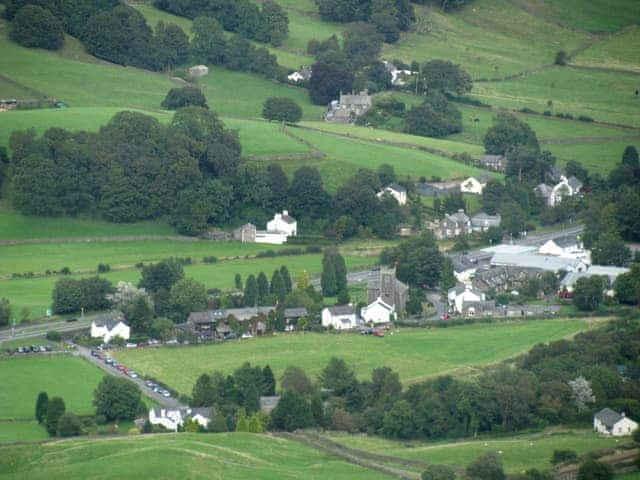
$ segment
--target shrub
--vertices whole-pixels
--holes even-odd
[[[430,466],[422,473],[421,478],[423,480],[455,480],[455,473],[450,466],[443,465],[439,465],[435,464]]]
[[[100,273],[106,273],[110,271],[111,270],[110,265],[101,263],[99,265],[98,263],[97,272]]]
[[[202,263],[209,263],[209,264],[213,263],[217,263],[218,260],[217,257],[213,256],[205,256],[202,261],[204,262]]]
[[[577,457],[577,453],[572,450],[554,450],[551,461],[552,464],[557,465],[555,464],[566,462],[571,460],[575,460]]]
[[[554,64],[557,65],[563,66],[567,64],[568,59],[568,55],[566,51],[561,50],[556,53]]]
[[[299,121],[302,117],[303,112],[300,106],[296,102],[289,98],[283,97],[270,97],[265,102],[263,108],[262,116],[267,119],[276,121],[294,123]]]
[[[205,97],[199,88],[192,86],[186,86],[184,87],[171,89],[161,104],[161,107],[170,110],[177,110],[177,109],[189,106],[196,106],[206,108],[208,108]]]
[[[578,120],[584,122],[594,122],[594,120],[592,117],[584,115],[580,115],[579,117],[578,115]]]
[[[50,331],[46,334],[45,338],[50,341],[55,342],[59,342],[62,340],[62,336],[59,332],[55,331]]]
[[[613,470],[609,465],[599,462],[593,459],[587,459],[580,467],[578,471],[577,480],[610,480],[613,476]]]
[[[61,416],[58,422],[58,435],[62,437],[67,437],[80,435],[82,432],[82,425],[80,420],[75,414],[71,413],[66,413]]]
[[[63,46],[64,40],[63,26],[61,21],[57,18],[48,10],[39,6],[33,5],[26,5],[18,11],[12,22],[11,39],[22,46],[30,48],[42,48],[52,50],[58,50]]]

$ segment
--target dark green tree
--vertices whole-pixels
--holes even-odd
[[[52,308],[54,313],[71,313],[78,312],[84,305],[82,287],[80,281],[70,278],[62,278],[56,282],[53,292],[53,301]]]
[[[416,237],[404,240],[397,246],[384,252],[381,256],[381,263],[388,265],[396,264],[396,274],[398,279],[418,288],[431,287],[435,287],[439,282],[443,259],[433,237],[429,232],[420,237]]]
[[[579,310],[586,311],[592,311],[597,309],[603,301],[603,294],[605,287],[603,278],[599,276],[590,276],[592,277],[580,278],[577,280],[572,294],[573,302]]]
[[[271,413],[272,425],[275,430],[293,431],[297,429],[306,428],[313,425],[313,415],[309,404],[305,398],[297,392],[291,391],[285,391],[281,397],[277,405]]]
[[[520,120],[511,114],[501,113],[495,117],[493,126],[486,133],[484,139],[484,144],[486,152],[490,154],[504,154],[511,149],[515,147],[523,147],[534,152],[539,152],[539,144],[535,133],[528,124]]]
[[[348,67],[323,61],[318,61],[312,67],[312,74],[309,83],[309,93],[311,101],[317,105],[327,105],[333,100],[338,99],[340,91],[347,92],[352,91],[354,80],[354,76],[352,72]]]
[[[234,284],[236,289],[238,290],[242,290],[243,288],[242,278],[240,274],[238,273],[236,273],[234,279]]]
[[[291,277],[287,268],[284,264],[280,269],[280,273],[285,285],[287,293],[292,291],[292,282]]]
[[[155,293],[161,289],[170,291],[172,286],[179,280],[185,277],[183,267],[176,259],[170,258],[157,263],[144,266],[141,273],[141,279],[138,285],[140,288],[144,288],[149,292]]]
[[[593,459],[588,459],[579,467],[577,478],[579,480],[610,480],[613,478],[614,474],[612,467],[606,464]]]
[[[420,315],[423,311],[423,307],[422,303],[424,299],[424,295],[421,289],[417,288],[410,288],[408,299],[405,307],[407,314],[412,315]]]
[[[630,271],[620,275],[616,278],[614,285],[614,290],[617,298],[620,303],[631,305],[637,305],[640,301],[640,263],[636,263],[631,266]]]
[[[444,465],[433,464],[428,467],[421,475],[422,480],[455,480],[455,473],[450,466]]]
[[[345,305],[349,304],[350,300],[350,296],[348,292],[348,290],[344,289],[339,291],[338,292],[336,298],[336,303],[339,305]]]
[[[447,292],[456,285],[456,281],[453,264],[450,258],[444,258],[440,277],[440,290],[442,295],[446,295]]]
[[[212,406],[216,397],[216,392],[210,376],[206,374],[201,374],[194,385],[192,392],[192,405],[198,407],[208,407]]]
[[[332,357],[327,366],[324,368],[319,377],[323,387],[332,390],[334,395],[339,396],[343,396],[353,383],[357,381],[354,370],[349,367],[343,359],[335,357]]]
[[[46,418],[48,407],[48,394],[45,392],[40,392],[37,398],[35,410],[35,417],[38,423],[43,423]]]
[[[436,90],[443,93],[449,92],[461,95],[472,90],[473,84],[471,77],[461,66],[445,60],[432,60],[424,64],[420,77],[423,78],[429,91]]]
[[[199,16],[194,21],[192,25],[192,33],[193,37],[191,43],[192,54],[197,61],[207,64],[219,64],[223,62],[225,51],[226,41],[222,25],[214,18],[203,16]]]
[[[11,318],[11,306],[9,300],[5,298],[0,298],[0,327],[9,325]]]
[[[261,14],[263,35],[264,41],[269,41],[275,46],[280,46],[288,34],[289,30],[288,25],[289,21],[287,12],[276,2],[273,0],[266,0],[262,4]]]
[[[325,297],[330,297],[336,295],[338,290],[337,287],[335,267],[333,262],[331,258],[325,253],[322,264],[323,264],[323,267],[321,275],[321,286],[322,292]]]
[[[269,283],[266,275],[264,272],[260,272],[257,278],[258,299],[260,303],[264,302],[269,294]]]
[[[60,418],[65,414],[66,408],[64,400],[60,397],[52,397],[47,404],[46,423],[46,427],[47,431],[51,436],[55,436],[58,430],[58,425]]]
[[[436,91],[431,94],[427,97],[422,105],[412,107],[405,115],[405,131],[411,134],[430,137],[443,137],[450,134],[458,133],[462,131],[462,113],[450,103],[441,93]]]
[[[295,123],[301,120],[303,112],[300,106],[293,100],[287,97],[269,97],[264,103],[262,114],[265,119],[281,122]]]
[[[624,266],[631,258],[631,252],[622,239],[618,235],[608,232],[601,234],[593,246],[591,252],[592,262],[597,265],[605,265]]]
[[[141,392],[137,385],[124,378],[119,378],[108,375],[103,378],[94,391],[94,398],[93,403],[96,408],[96,415],[102,415],[108,420],[131,420],[135,418],[141,401]]]
[[[276,382],[274,374],[269,365],[266,365],[262,371],[262,375],[263,379],[262,386],[260,393],[265,396],[271,396],[275,395],[276,387]]]
[[[414,434],[416,429],[415,422],[415,416],[411,406],[407,400],[399,400],[384,414],[383,423],[383,433],[387,436],[394,438],[405,439],[409,438]]]
[[[172,309],[175,313],[177,319],[181,321],[185,321],[191,312],[196,312],[206,310],[208,298],[204,285],[196,280],[185,278],[176,282],[171,288],[169,301]]]
[[[269,290],[271,294],[277,297],[279,303],[283,303],[286,299],[287,291],[285,283],[279,270],[275,270],[272,276]]]
[[[568,461],[571,461],[577,459],[577,453],[573,450],[569,450],[555,449],[552,454],[551,463],[554,465]]]
[[[284,391],[294,391],[302,395],[306,396],[314,394],[316,390],[313,383],[302,369],[294,366],[290,366],[285,369],[281,381],[281,386]]]
[[[195,106],[204,108],[208,108],[205,96],[199,88],[194,86],[184,86],[186,87],[173,88],[168,92],[166,98],[161,102],[161,107],[168,110],[177,110],[177,109],[189,106]]]
[[[25,47],[32,48],[42,48],[52,50],[58,50],[63,46],[64,40],[63,23],[47,9],[36,5],[27,5],[19,9],[13,20],[10,34],[10,38],[17,43]]]
[[[479,457],[467,467],[467,474],[469,478],[479,480],[503,480],[506,478],[500,458],[494,453],[488,453]]]
[[[57,434],[61,437],[66,437],[77,436],[82,434],[82,424],[78,416],[72,413],[68,412],[62,415],[59,419],[58,424]]]
[[[343,51],[349,60],[352,66],[356,70],[370,63],[377,58],[381,50],[383,38],[378,32],[375,26],[363,22],[359,22],[349,26],[343,33]]]
[[[166,24],[160,20],[157,25],[155,31],[155,36],[161,63],[167,70],[171,70],[174,66],[183,64],[188,60],[191,48],[189,43],[189,39],[181,27],[173,23]]]
[[[254,275],[249,275],[246,281],[244,291],[244,302],[245,306],[255,306],[258,302],[259,297],[257,281]]]
[[[329,208],[330,201],[330,197],[324,189],[322,179],[317,169],[313,167],[302,167],[295,171],[294,176],[289,189],[289,197],[293,212],[298,216],[302,217],[319,218],[323,217]]]

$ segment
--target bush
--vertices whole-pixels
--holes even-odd
[[[192,86],[186,86],[184,87],[171,89],[161,104],[161,107],[170,110],[177,110],[177,109],[189,106],[196,106],[206,108],[208,108],[205,97],[199,88]]]
[[[423,480],[455,480],[455,473],[450,466],[443,465],[439,465],[435,464],[430,466],[422,473],[421,478]]]
[[[59,332],[55,331],[50,331],[46,334],[45,338],[50,341],[55,342],[59,342],[62,340],[62,336]]]
[[[580,115],[579,117],[578,115],[578,120],[584,122],[594,122],[594,120],[592,117],[584,115]]]
[[[568,60],[568,56],[567,52],[561,50],[556,53],[555,62],[554,60],[555,65],[559,65],[562,66],[566,65]]]
[[[611,480],[613,477],[613,470],[609,465],[599,462],[593,459],[589,459],[580,466],[578,471],[577,480]]]
[[[551,462],[554,465],[565,462],[577,459],[577,453],[572,450],[554,450],[552,457]]]
[[[58,424],[58,435],[62,437],[66,437],[75,436],[82,434],[82,425],[80,419],[75,414],[71,413],[66,413],[60,417]]]
[[[63,26],[61,21],[57,18],[48,10],[39,6],[33,5],[26,5],[18,11],[12,22],[11,39],[22,46],[30,48],[42,48],[52,50],[58,50],[63,46],[64,40]]]
[[[106,273],[110,271],[111,270],[110,266],[111,265],[99,263],[101,264],[98,264],[97,271],[99,273]]]
[[[262,116],[267,119],[282,122],[294,123],[301,120],[303,113],[301,107],[292,99],[284,97],[270,97],[265,102],[263,108]]]

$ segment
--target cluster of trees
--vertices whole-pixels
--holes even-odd
[[[635,262],[631,267],[630,271],[617,277],[614,286],[617,300],[621,303],[631,305],[638,305],[640,302],[640,263]]]
[[[63,314],[79,312],[82,308],[89,311],[92,310],[103,310],[109,307],[110,303],[106,297],[114,291],[111,282],[98,276],[94,277],[81,279],[63,278],[57,281],[54,287],[52,309],[54,313]]]
[[[255,3],[249,0],[205,0],[196,2],[189,0],[155,0],[153,5],[162,10],[181,16],[193,19],[202,16],[214,18],[228,31],[235,32],[245,38],[261,42],[269,42],[275,45],[280,45],[288,33],[289,18],[286,12],[275,0],[266,0],[261,2],[261,8]]]
[[[8,326],[11,320],[12,311],[10,303],[8,299],[4,298],[0,298],[0,326]]]
[[[58,50],[64,45],[64,31],[62,22],[57,18],[47,9],[37,5],[28,4],[18,10],[13,20],[10,37],[15,42],[27,48],[40,48],[52,50]]]
[[[336,248],[327,248],[324,252],[322,263],[323,267],[321,277],[321,284],[322,294],[327,297],[338,296],[338,303],[345,304],[349,302],[349,297],[347,291],[347,271],[344,259]]]
[[[640,162],[637,149],[633,146],[629,146],[624,149],[621,162],[610,172],[608,179],[603,179],[596,175],[590,176],[588,181],[592,188],[584,214],[585,227],[584,238],[585,247],[591,248],[593,264],[625,266],[631,259],[631,253],[624,242],[637,242],[640,238],[640,192],[637,188],[640,178]]]
[[[226,376],[216,370],[213,374],[203,374],[199,376],[192,390],[190,404],[195,407],[208,407],[212,409],[209,429],[214,432],[229,431],[252,431],[252,429],[239,427],[245,415],[254,415],[260,410],[260,396],[274,396],[276,389],[276,382],[273,372],[268,365],[263,368],[252,366],[247,362],[230,375]],[[257,416],[256,420],[250,419],[249,423],[259,421]]]
[[[208,108],[205,96],[199,88],[195,86],[184,86],[186,87],[175,88],[171,89],[161,104],[161,107],[168,110],[175,110],[186,107],[191,106],[206,108]]]
[[[78,435],[82,433],[82,425],[80,420],[75,414],[66,411],[66,406],[63,398],[59,397],[55,397],[49,398],[47,392],[40,392],[37,397],[35,411],[35,418],[38,423],[44,425],[49,435],[54,436],[66,437]]]
[[[94,398],[93,403],[96,409],[96,415],[104,417],[108,421],[120,421],[133,420],[140,411],[146,413],[147,409],[142,400],[141,392],[137,385],[127,379],[106,375],[102,379],[94,391]]]
[[[439,284],[444,261],[443,257],[431,232],[427,232],[419,237],[413,237],[402,241],[395,247],[384,249],[380,256],[380,263],[384,265],[396,265],[396,277],[412,287],[422,289],[435,287]]]
[[[292,99],[285,97],[270,97],[265,102],[263,106],[262,116],[267,119],[273,121],[292,123],[299,122],[302,118],[303,112],[300,106]]]
[[[392,97],[377,99],[369,111],[357,119],[358,124],[385,128],[388,122],[397,128],[398,119],[402,121],[404,131],[414,135],[433,137],[442,137],[462,131],[462,114],[447,98],[452,95],[461,95],[471,90],[473,85],[470,75],[458,65],[448,61],[438,60],[431,60],[421,65],[416,63],[412,68],[415,73],[412,78],[415,83],[415,90],[424,95],[424,102],[407,110],[404,103]],[[413,90],[414,86],[409,85],[405,87]]]
[[[564,340],[534,347],[531,352],[519,360],[515,369],[501,366],[481,375],[472,382],[462,381],[446,376],[412,385],[404,390],[397,373],[386,367],[373,370],[371,381],[358,381],[353,370],[340,359],[333,359],[320,376],[321,386],[331,391],[324,418],[330,428],[351,431],[361,431],[396,438],[434,438],[471,436],[485,432],[505,432],[560,423],[590,422],[594,411],[606,406],[633,416],[639,416],[640,371],[635,360],[640,352],[640,337],[637,320],[619,320],[600,329],[578,335],[574,340]]]
[[[288,294],[292,292],[292,281],[289,273],[287,267],[284,265],[274,271],[269,282],[264,272],[260,272],[257,277],[252,274],[248,276],[244,286],[243,295],[243,302],[245,306],[284,304]],[[236,289],[242,289],[242,280],[238,273],[235,278]]]
[[[402,31],[407,31],[415,19],[414,9],[409,0],[315,0],[322,19],[327,21],[342,22],[351,22],[360,21],[370,23],[379,34],[383,36],[385,42],[394,43],[398,40]]]

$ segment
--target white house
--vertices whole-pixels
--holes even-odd
[[[575,196],[581,191],[583,184],[575,176],[569,177],[561,176],[560,180],[557,184],[550,186],[543,183],[537,186],[534,190],[537,195],[545,199],[545,202],[550,206],[554,206],[562,202],[562,199],[567,196]]]
[[[626,436],[631,435],[634,431],[638,429],[638,423],[626,417],[625,413],[618,413],[608,408],[604,408],[594,416],[594,430],[604,435],[619,436]]]
[[[493,178],[490,174],[485,173],[476,176],[470,177],[461,183],[460,188],[461,192],[464,193],[476,194],[481,195],[488,182]]]
[[[385,302],[381,298],[377,298],[376,300],[367,306],[361,309],[361,317],[364,322],[368,324],[370,323],[375,324],[388,324],[395,318],[395,308]]]
[[[576,236],[567,236],[554,239],[550,239],[541,246],[538,251],[541,255],[549,255],[568,258],[582,259],[586,263],[590,263],[590,252],[583,248],[582,244]]]
[[[303,81],[307,81],[310,79],[312,72],[312,68],[303,66],[297,71],[295,71],[287,76],[288,80],[292,82],[297,83]]]
[[[448,302],[451,310],[457,313],[462,313],[464,309],[464,302],[480,302],[485,300],[485,294],[475,289],[470,285],[462,285],[452,288],[448,291]]]
[[[104,343],[108,343],[115,337],[120,337],[127,341],[130,337],[130,327],[123,322],[120,316],[109,315],[102,318],[97,318],[92,321],[90,334],[92,338],[102,338]]]
[[[297,222],[294,218],[290,216],[287,210],[283,210],[282,213],[276,213],[273,219],[267,223],[267,232],[273,232],[284,233],[288,236],[296,236],[297,232]]]
[[[472,231],[477,232],[483,232],[487,231],[490,227],[499,227],[501,223],[501,215],[498,214],[494,215],[490,215],[484,212],[480,212],[471,217],[471,227]]]
[[[391,195],[398,203],[400,205],[405,205],[407,201],[407,192],[405,188],[396,183],[392,183],[376,194],[379,199],[384,195],[387,194]]]
[[[332,327],[337,330],[350,329],[355,328],[359,326],[359,322],[357,317],[355,308],[350,305],[343,305],[341,306],[337,306],[327,307],[322,310],[322,326],[326,328]]]
[[[149,422],[153,425],[160,425],[169,430],[177,431],[179,427],[183,427],[185,419],[190,418],[206,429],[210,421],[210,411],[206,408],[184,408],[176,409],[152,408],[149,412]]]
[[[382,61],[385,67],[392,77],[392,85],[397,86],[401,86],[406,84],[406,79],[414,73],[410,70],[399,69],[391,63],[387,61]]]

